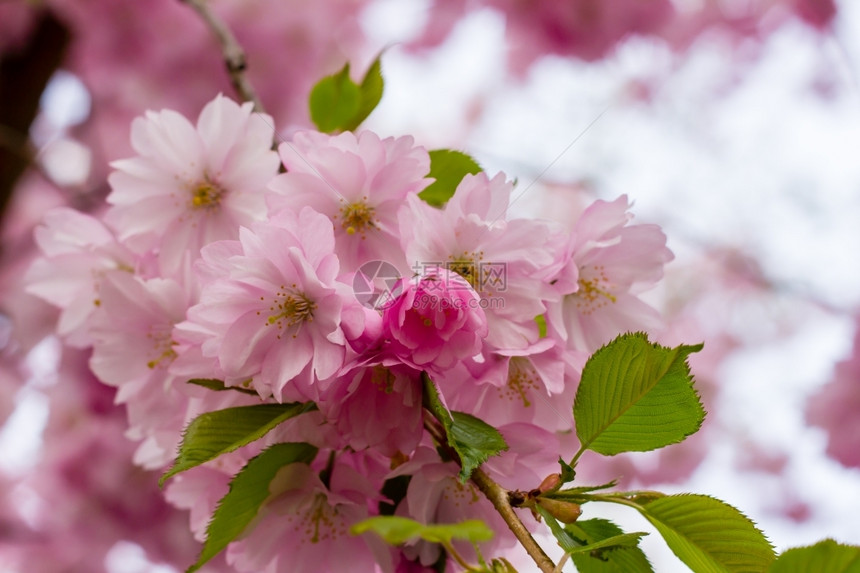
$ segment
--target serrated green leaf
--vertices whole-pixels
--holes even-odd
[[[234,386],[226,386],[223,381],[215,379],[193,379],[188,380],[188,384],[196,385],[215,391],[234,391],[258,397],[260,396],[256,391],[245,388]]]
[[[449,436],[451,444],[460,456],[461,464],[460,479],[464,482],[469,479],[473,471],[490,458],[507,450],[508,446],[500,433],[493,427],[470,414],[456,411],[452,412],[453,422]]]
[[[171,477],[259,439],[278,425],[288,419],[317,408],[312,402],[306,403],[266,404],[230,408],[202,414],[189,423],[184,431],[175,463],[159,480],[160,487]]]
[[[589,519],[566,525],[565,530],[573,537],[586,545],[570,553],[579,573],[653,573],[653,568],[644,553],[638,546],[639,539],[648,533],[643,532],[625,533],[613,522],[603,519]]]
[[[669,348],[650,343],[644,333],[629,333],[620,336],[597,351],[585,364],[574,404],[574,413],[577,435],[582,445],[580,452],[589,449],[608,456],[629,451],[648,451],[679,442],[699,429],[706,413],[692,384],[692,380],[686,360],[689,354],[700,350],[702,345]]]
[[[391,545],[399,545],[418,538],[435,543],[450,544],[453,539],[461,539],[476,543],[491,540],[494,534],[492,530],[483,522],[479,520],[466,520],[458,523],[448,524],[432,524],[426,525],[408,518],[397,516],[376,516],[364,520],[352,526],[350,530],[353,535],[359,535],[372,530]]]
[[[422,191],[418,196],[430,205],[440,207],[444,205],[452,196],[465,175],[481,173],[482,169],[478,163],[471,157],[463,152],[447,149],[429,151],[431,163],[430,172],[428,176],[436,180]]]
[[[645,518],[653,524],[675,555],[696,573],[706,573],[765,572],[774,560],[774,551],[770,543],[752,521],[735,508],[717,499],[705,495],[682,494],[667,496],[636,506]]]
[[[459,474],[460,479],[463,483],[469,479],[473,471],[488,459],[508,449],[508,446],[500,433],[496,429],[479,419],[469,414],[461,412],[449,412],[447,408],[443,403],[435,385],[425,373],[423,377],[424,385],[424,404],[443,426],[450,446],[456,451],[460,458],[461,470]]]
[[[860,573],[860,546],[843,545],[831,539],[825,539],[811,546],[788,549],[779,556],[767,572],[771,573]]]
[[[361,101],[361,89],[349,76],[350,63],[346,63],[339,72],[321,79],[313,88],[309,97],[309,104],[311,119],[321,132],[330,133],[343,130],[360,111]]]
[[[356,129],[370,114],[374,110],[381,100],[384,88],[384,80],[381,68],[381,53],[373,62],[367,71],[359,87],[360,100],[359,107],[355,115],[345,124],[344,129],[351,131]]]
[[[311,463],[317,454],[317,448],[307,443],[280,443],[272,446],[250,460],[231,481],[229,491],[220,501],[207,527],[206,538],[203,548],[197,562],[188,569],[186,573],[193,573],[221,551],[231,542],[241,535],[256,516],[260,508],[269,495],[269,485],[281,468],[292,463]]]

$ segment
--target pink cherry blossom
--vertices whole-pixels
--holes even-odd
[[[87,321],[100,302],[99,286],[106,275],[115,272],[133,273],[137,265],[137,257],[117,242],[114,234],[97,219],[69,208],[58,208],[46,214],[42,225],[35,229],[35,237],[43,256],[35,260],[26,275],[27,291],[62,309],[57,331],[70,345],[85,346],[91,343],[87,328]]]
[[[408,198],[400,220],[401,241],[409,261],[419,273],[422,268],[440,266],[459,273],[481,296],[489,329],[486,341],[497,348],[525,348],[539,337],[534,317],[545,312],[544,297],[554,296],[544,279],[544,274],[556,258],[550,238],[549,227],[541,222],[522,219],[508,219],[507,211],[512,187],[501,173],[491,179],[481,173],[464,177],[453,196],[442,210],[431,207],[414,195]]]
[[[423,274],[401,283],[402,292],[383,312],[383,326],[387,344],[386,351],[418,369],[444,370],[453,367],[457,362],[480,353],[483,340],[488,334],[486,315],[480,305],[481,299],[468,282],[459,274],[437,267],[425,268]]]
[[[519,351],[503,351],[485,354],[483,365],[467,364],[468,368],[447,372],[436,380],[451,409],[468,412],[494,426],[515,422],[533,424],[550,431],[568,431],[574,426],[571,407],[585,357],[561,347],[551,339],[545,338],[527,349]]]
[[[423,434],[422,417],[422,383],[419,371],[397,363],[374,362],[357,364],[341,375],[321,397],[318,404],[329,423],[335,427],[340,437],[355,451],[372,448],[387,456],[411,452],[419,443]]]
[[[282,468],[269,487],[271,495],[258,516],[252,535],[230,545],[228,549],[228,560],[239,572],[287,573],[297,571],[317,571],[326,573],[344,571],[374,571],[378,563],[384,571],[391,571],[392,551],[375,534],[367,533],[361,536],[350,535],[349,529],[352,525],[368,517],[382,499],[378,491],[379,485],[368,478],[367,470],[361,471],[361,460],[352,460],[358,455],[343,453],[336,457],[330,472],[328,485],[320,479],[319,470],[302,463],[290,464]]]
[[[264,188],[277,171],[278,157],[271,149],[274,131],[272,119],[268,116],[252,112],[251,103],[240,105],[220,95],[202,109],[196,127],[175,111],[149,112],[132,123],[131,142],[138,156],[113,162],[114,171],[109,178],[112,191],[107,200],[112,206],[105,218],[118,232],[119,238],[137,252],[158,251],[163,271],[168,275],[176,273],[188,258],[196,258],[201,247],[216,240],[236,238],[240,225],[248,225],[265,217]]]
[[[344,364],[346,339],[341,328],[342,311],[345,306],[358,304],[348,287],[336,280],[339,267],[337,257],[333,254],[334,238],[331,221],[307,206],[298,214],[285,210],[269,220],[241,230],[239,241],[226,245],[216,243],[204,249],[200,269],[203,276],[218,276],[221,269],[227,272],[203,286],[199,302],[188,310],[188,323],[179,328],[197,328],[204,338],[201,347],[202,356],[216,359],[228,385],[251,385],[264,397],[274,395],[277,400],[286,399],[284,392],[290,381],[288,397],[301,400],[316,396],[310,382],[330,379]],[[351,312],[350,317],[362,316]]]
[[[137,440],[144,440],[138,448],[135,461],[149,468],[163,467],[171,460],[179,439],[178,433],[184,425],[187,401],[174,387],[175,378],[167,370],[176,355],[172,338],[173,327],[185,317],[187,295],[177,283],[168,279],[141,280],[127,272],[106,277],[101,290],[101,304],[92,319],[93,353],[89,366],[103,383],[117,387],[117,403],[127,403],[130,428],[127,436]]]
[[[665,245],[666,237],[656,224],[628,225],[632,215],[628,212],[629,204],[626,195],[611,202],[598,200],[587,209],[576,223],[568,245],[567,261],[553,280],[555,287],[562,296],[561,301],[548,303],[547,322],[551,334],[566,342],[569,348],[584,351],[590,354],[619,334],[627,331],[655,329],[661,324],[656,310],[637,297],[639,293],[651,287],[662,278],[664,265],[674,257]]]
[[[274,179],[269,187],[276,192],[268,197],[268,205],[273,212],[287,207],[297,211],[304,206],[310,206],[331,219],[334,225],[336,253],[344,270],[355,270],[363,263],[376,260],[387,261],[406,271],[408,267],[398,244],[398,211],[407,196],[414,196],[432,181],[426,177],[429,171],[429,155],[424,148],[415,146],[412,137],[381,138],[368,130],[357,135],[347,132],[334,136],[308,131],[297,133],[291,142],[281,144],[279,151],[287,172]]]

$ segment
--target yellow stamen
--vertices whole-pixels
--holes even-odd
[[[375,209],[363,201],[360,201],[343,206],[340,211],[341,223],[342,227],[348,235],[353,235],[358,232],[363,238],[367,229],[373,229],[377,228],[374,221]]]

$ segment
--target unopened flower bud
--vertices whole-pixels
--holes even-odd
[[[539,497],[536,502],[555,518],[564,523],[572,523],[576,521],[582,512],[580,505],[572,502],[548,498]]]

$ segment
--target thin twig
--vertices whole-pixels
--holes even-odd
[[[509,502],[508,491],[503,488],[491,478],[479,467],[472,472],[471,480],[492,504],[513,533],[538,566],[542,573],[553,573],[555,569],[555,564],[535,540],[520,519]],[[458,453],[447,443],[444,429],[432,417],[429,412],[425,411],[424,422],[425,428],[439,445],[452,458],[461,464]]]
[[[216,37],[221,47],[227,70],[234,88],[243,101],[252,102],[256,112],[265,113],[262,103],[255,90],[246,76],[247,63],[244,51],[226,24],[209,9],[206,0],[179,0],[192,7],[201,17]]]

